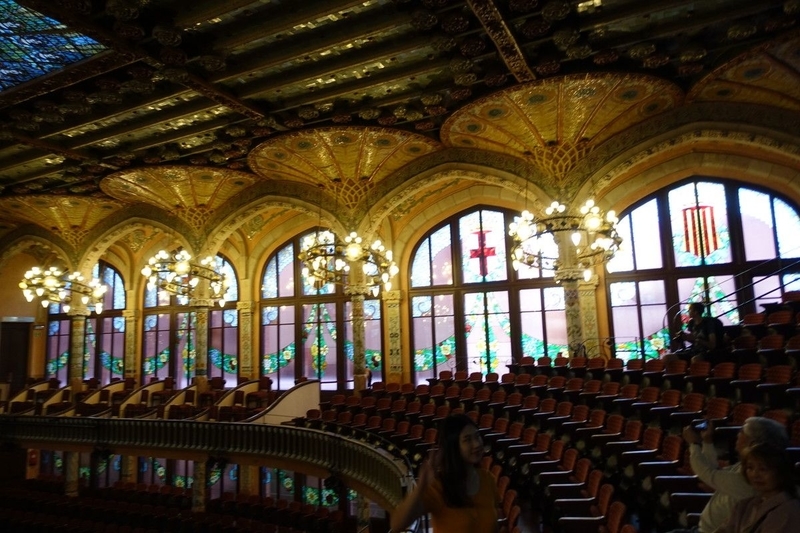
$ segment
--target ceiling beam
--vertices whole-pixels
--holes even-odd
[[[518,82],[525,82],[532,81],[537,78],[528,65],[527,61],[520,45],[516,40],[493,0],[467,0],[467,3],[486,31],[489,37],[495,45],[502,60]]]

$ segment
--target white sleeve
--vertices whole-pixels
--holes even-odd
[[[734,470],[730,467],[719,468],[716,451],[713,444],[704,443],[702,447],[695,444],[690,447],[690,461],[692,469],[702,482],[710,486],[715,490],[737,499],[745,498],[752,496],[752,489],[747,483],[744,477],[738,469]]]

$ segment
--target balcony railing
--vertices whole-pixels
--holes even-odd
[[[181,420],[115,419],[0,415],[0,442],[26,448],[91,452],[96,450],[127,455],[135,454],[160,457],[209,458],[224,458],[229,461],[268,466],[289,465],[296,471],[315,473],[324,470],[340,479],[386,509],[392,509],[402,500],[404,483],[408,474],[405,464],[379,448],[362,442],[322,431],[286,426],[247,423],[197,422]]]

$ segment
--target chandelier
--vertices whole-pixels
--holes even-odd
[[[556,279],[577,280],[579,272],[587,282],[591,279],[593,266],[607,262],[614,256],[622,240],[616,229],[618,219],[614,211],[604,212],[590,199],[575,212],[568,209],[565,205],[555,201],[545,210],[545,217],[535,220],[533,215],[526,209],[509,226],[509,234],[514,242],[511,252],[513,266],[516,271],[525,266],[556,271]],[[564,240],[568,234],[572,249]]]
[[[31,302],[35,298],[39,298],[42,306],[46,308],[52,304],[60,304],[64,312],[69,312],[74,297],[79,296],[82,304],[92,309],[98,314],[102,313],[104,297],[108,287],[97,279],[93,279],[87,283],[84,277],[78,271],[68,274],[55,267],[45,268],[35,267],[25,273],[23,279],[19,284],[27,301]]]
[[[369,246],[365,246],[362,239],[356,232],[352,232],[342,240],[330,230],[321,230],[305,237],[302,242],[298,258],[303,264],[302,272],[308,283],[318,288],[328,283],[345,284],[352,265],[360,263],[364,276],[364,282],[373,295],[377,296],[381,289],[388,291],[392,288],[391,279],[400,271],[393,260],[392,250],[387,250],[380,240],[376,240]]]
[[[220,270],[215,258],[211,256],[204,257],[198,262],[192,260],[192,256],[186,251],[181,249],[171,253],[161,250],[150,259],[141,272],[148,280],[147,285],[149,289],[162,289],[177,296],[182,303],[188,303],[192,297],[201,280],[207,280],[209,289],[209,298],[218,302],[221,307],[225,305],[225,294],[230,284],[230,280]]]

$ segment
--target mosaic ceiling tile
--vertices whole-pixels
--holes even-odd
[[[681,103],[683,95],[677,86],[665,80],[644,75],[600,74],[596,75],[575,75],[551,78],[507,89],[481,99],[455,112],[442,127],[441,133],[443,144],[456,147],[470,147],[499,152],[531,160],[557,181],[586,153],[614,135],[657,114],[677,106]]]
[[[795,111],[800,110],[800,36],[772,46],[765,46],[755,51],[748,52],[732,60],[716,69],[694,86],[687,97],[688,101],[701,101],[716,102],[725,101],[772,106]]]
[[[174,214],[196,229],[202,228],[212,214],[228,200],[257,181],[257,177],[248,173],[225,169],[173,166],[156,167],[126,170],[110,175],[102,180],[100,186],[103,191],[113,197],[132,202],[143,202],[158,207]]]
[[[353,209],[377,183],[414,160],[442,149],[439,143],[426,137],[408,132],[379,128],[361,128],[343,127],[303,131],[268,140],[251,151],[248,162],[253,171],[268,179],[297,181],[314,185],[321,185],[336,192],[342,205]]]
[[[73,246],[78,246],[92,228],[116,211],[123,207],[124,203],[116,200],[91,197],[63,196],[59,195],[31,195],[0,198],[0,212],[4,213],[3,217],[15,221],[32,223],[58,234]]]

